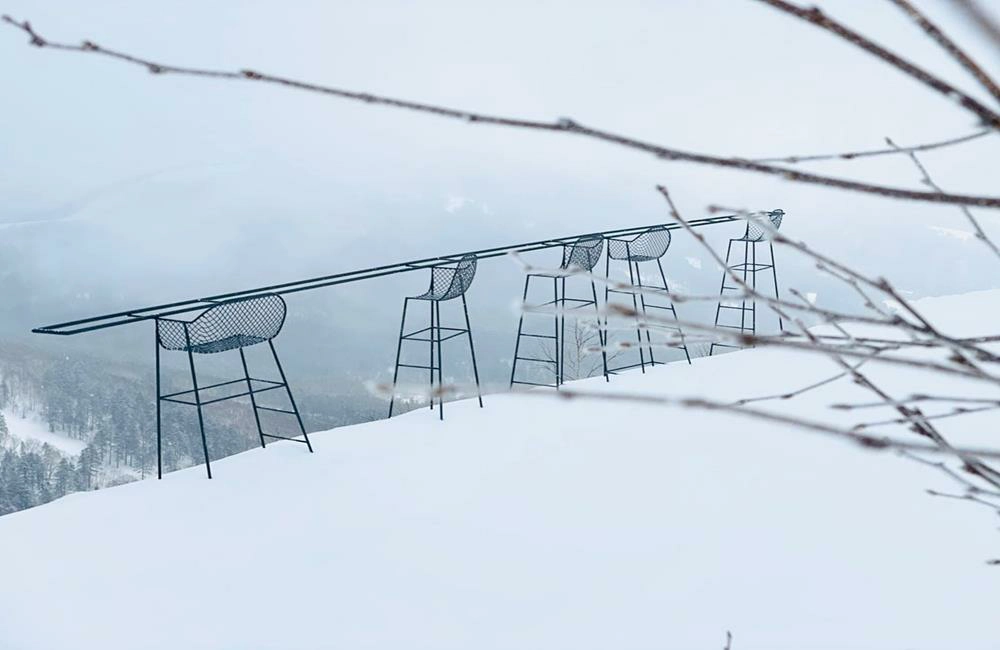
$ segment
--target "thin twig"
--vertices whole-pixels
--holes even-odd
[[[887,155],[894,155],[911,151],[928,151],[965,143],[996,132],[992,129],[984,129],[967,135],[940,141],[907,147],[901,151],[897,148],[888,148],[829,154],[798,155],[782,157],[761,158],[753,159],[753,162],[762,163],[785,163],[792,164],[806,162],[833,160],[850,160]]]
[[[798,18],[835,35],[881,59],[911,77],[944,96],[954,101],[967,110],[978,116],[984,125],[996,129],[1000,129],[1000,114],[951,84],[932,74],[827,15],[817,7],[802,7],[783,0],[757,0],[785,13]]]
[[[976,218],[966,206],[959,206],[959,208],[975,231],[975,237],[985,244],[999,259],[1000,257],[1000,248],[988,237]],[[922,175],[922,182],[929,187],[941,192],[941,187],[932,179],[926,168],[916,155],[913,150],[907,150],[896,145],[894,141],[887,137],[886,142],[902,153],[906,153]]]
[[[907,0],[889,0],[905,13],[931,38],[971,74],[996,100],[1000,103],[1000,86],[988,75],[986,71],[924,14]]]
[[[987,37],[991,40],[995,47],[1000,51],[1000,23],[984,8],[980,4],[978,0],[951,0],[953,5],[959,10],[964,13],[973,25]]]
[[[231,71],[184,67],[160,63],[102,47],[88,40],[78,45],[54,42],[39,35],[27,21],[19,22],[6,15],[1,19],[28,34],[31,45],[59,50],[99,55],[142,67],[155,74],[176,74],[226,80],[252,81],[282,86],[366,103],[386,106],[460,120],[472,124],[485,124],[522,129],[567,133],[605,142],[648,153],[667,161],[680,161],[733,169],[774,176],[790,181],[818,185],[894,198],[945,204],[969,205],[996,209],[1000,208],[1000,197],[929,192],[867,183],[752,162],[747,158],[723,157],[662,146],[611,132],[585,126],[565,117],[551,122],[492,115],[327,86],[249,70]],[[1000,115],[996,115],[988,123],[1000,125]]]
[[[1000,450],[988,448],[954,447],[946,449],[934,444],[918,443],[889,438],[858,434],[850,430],[833,426],[824,422],[752,408],[738,406],[701,397],[680,397],[656,395],[623,394],[567,388],[561,388],[558,392],[528,391],[519,394],[536,397],[571,399],[593,399],[631,403],[674,406],[730,413],[758,420],[789,425],[802,429],[854,442],[866,448],[880,450],[905,450],[933,454],[950,454],[959,453],[988,458],[1000,458]]]

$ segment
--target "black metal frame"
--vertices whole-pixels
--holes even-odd
[[[580,234],[567,237],[553,238],[524,243],[477,250],[471,252],[397,263],[260,287],[195,299],[191,299],[116,312],[33,328],[32,333],[68,336],[201,310],[223,301],[271,293],[282,295],[365,280],[457,262],[466,255],[473,255],[479,260],[504,256],[510,253],[523,253],[564,246],[578,239]],[[689,222],[692,227],[702,227],[730,222],[743,218],[737,215],[726,215],[693,220]],[[583,236],[623,236],[642,232],[653,226],[647,225],[591,233]],[[677,221],[659,224],[671,231],[683,228]]]
[[[466,255],[454,265],[439,265],[431,268],[431,283],[428,291],[423,294],[404,298],[403,308],[393,378],[388,417],[392,417],[400,368],[420,369],[429,371],[430,409],[434,409],[435,394],[434,371],[437,370],[437,392],[439,396],[439,418],[443,420],[444,412],[442,342],[467,334],[479,406],[484,407],[465,293],[470,286],[476,272],[477,260],[474,255]],[[427,301],[430,307],[430,326],[404,334],[408,308],[411,300]],[[430,353],[429,366],[401,363],[403,341],[429,342]],[[461,297],[466,328],[446,327],[441,325],[440,303]],[[424,333],[428,334],[427,338],[421,337]],[[445,337],[442,332],[450,332]],[[435,364],[435,345],[437,352]]]
[[[633,308],[636,314],[636,332],[640,362],[607,369],[610,374],[639,367],[644,374],[647,363],[643,347],[648,350],[649,362],[650,367],[656,365],[650,332],[643,320],[647,313],[647,308],[669,311],[675,320],[679,320],[674,304],[668,299],[666,305],[652,303],[641,290],[646,287],[670,291],[661,260],[669,248],[672,239],[669,231],[659,227],[652,227],[643,232],[626,237],[606,237],[608,248],[606,259],[605,277],[610,280],[611,264],[612,260],[625,262],[628,267],[630,286],[638,287],[641,291],[614,289],[608,283],[605,288],[605,306],[612,294],[623,294],[631,296]],[[655,262],[663,285],[643,285],[640,263]],[[688,363],[692,362],[687,345],[683,343],[672,347],[683,350]],[[606,343],[609,337],[607,327],[608,318],[605,314],[605,331]],[[674,328],[684,341],[683,330],[678,326]],[[643,333],[646,341],[644,346]]]
[[[157,429],[157,477],[162,479],[162,402],[168,402],[196,407],[208,479],[212,478],[209,454],[204,424],[203,407],[220,402],[250,396],[261,447],[266,447],[265,438],[280,439],[305,443],[312,454],[313,449],[273,342],[283,326],[286,312],[284,300],[276,294],[264,294],[256,296],[220,302],[187,321],[162,317],[155,318],[156,413]],[[194,354],[215,354],[236,349],[240,352],[244,378],[199,387]],[[161,384],[161,349],[186,352],[193,389],[163,394]],[[244,348],[264,342],[268,344],[280,377],[280,381],[250,377]],[[263,433],[260,418],[261,410],[294,415],[302,433],[302,439]],[[284,387],[292,410],[257,405],[256,394]],[[212,389],[244,383],[247,391],[206,400],[201,395]],[[194,402],[180,398],[192,395]],[[256,388],[254,381],[266,385]]]
[[[746,229],[742,237],[729,239],[725,261],[727,269],[735,273],[741,273],[743,283],[756,290],[758,272],[771,270],[775,299],[780,299],[776,270],[773,242],[769,240],[769,230],[757,223],[752,218],[747,221]],[[720,287],[720,299],[718,303],[714,323],[716,328],[734,329],[744,333],[748,331],[752,334],[756,334],[756,301],[743,298],[740,305],[727,305],[723,304],[726,291],[742,291],[741,287],[727,284],[729,273],[724,270]],[[754,216],[757,218],[766,217],[774,229],[779,228],[785,213],[779,209]],[[739,325],[721,323],[723,310],[738,311],[740,315]],[[757,245],[767,242],[770,258],[767,262],[757,263]],[[743,256],[742,261],[729,265],[734,244],[743,243]],[[743,346],[728,343],[714,342],[710,345],[709,356],[713,356],[715,347],[739,348]],[[778,319],[780,331],[784,331],[783,320],[779,313]]]
[[[159,329],[162,322],[185,322],[170,317],[194,312],[203,313],[215,306],[273,295],[279,296],[423,269],[430,269],[460,262],[463,257],[471,256],[478,260],[500,257],[512,253],[524,253],[558,247],[567,248],[582,237],[575,235],[477,250],[469,253],[422,259],[321,276],[210,296],[132,309],[36,327],[31,332],[42,334],[70,336],[147,321],[153,321],[157,329],[156,360],[158,476],[162,477],[160,414],[162,401],[180,401],[191,406],[191,402],[174,399],[182,394],[161,395]],[[226,398],[249,396],[253,405],[262,445],[266,437],[260,429],[259,410],[274,410],[257,406],[255,395],[262,391],[284,386],[304,436],[305,430],[273,345],[268,341],[282,380],[259,390],[254,387],[253,381],[269,382],[250,377],[244,358],[244,379],[232,383],[246,382],[248,392]],[[684,228],[677,221],[668,223],[608,230],[589,234],[583,237],[620,238],[643,233],[656,225],[670,232]],[[187,350],[194,389],[181,393],[195,395],[194,405],[198,408],[207,472],[211,475],[201,407],[219,400],[202,401],[196,377],[192,348]],[[592,284],[593,301],[565,297],[565,276],[561,297],[558,277],[554,280],[554,304],[577,303],[577,307],[597,304],[596,287]],[[743,217],[737,214],[692,220],[688,226],[697,228],[734,221]],[[447,339],[441,334],[450,329],[440,327],[439,308],[434,306],[432,313],[431,337],[436,339],[440,359],[440,343]],[[556,387],[561,383],[562,355],[557,350]],[[466,326],[472,349],[471,330],[468,324],[468,314],[463,292]],[[557,318],[554,338],[560,343],[560,323]],[[530,278],[526,278],[524,296],[526,300]],[[228,384],[224,383],[200,388],[206,390]],[[313,447],[306,436],[305,441],[311,452]],[[606,341],[606,333],[602,332],[602,348]],[[408,299],[404,304],[404,322],[408,303]],[[182,326],[185,336],[190,336],[188,330]],[[478,387],[478,372],[473,362]],[[606,353],[604,367],[607,378]],[[519,323],[519,343],[522,328]],[[436,366],[440,376],[440,362]]]
[[[558,389],[564,382],[565,338],[566,302],[574,304],[568,309],[578,309],[593,305],[595,312],[601,349],[604,379],[609,380],[606,346],[607,337],[601,319],[595,281],[591,278],[592,299],[566,297],[566,273],[527,273],[521,302],[526,304],[532,278],[553,279],[553,300],[537,305],[537,307],[553,306],[554,331],[552,335],[524,332],[524,310],[520,315],[511,369],[510,388],[515,385],[542,386]],[[563,246],[563,259],[559,270],[566,272],[575,269],[590,272],[598,262],[604,245],[604,236],[585,235]],[[548,384],[517,379],[518,361],[553,365],[554,383]],[[553,359],[520,356],[521,338],[528,338],[554,341]]]

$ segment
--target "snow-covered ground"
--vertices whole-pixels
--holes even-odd
[[[995,517],[975,504],[931,498],[924,488],[953,489],[943,475],[896,456],[785,427],[714,413],[530,395],[489,395],[483,411],[472,401],[449,404],[445,423],[427,410],[314,435],[314,456],[297,443],[281,443],[216,462],[211,482],[199,466],[155,480],[70,497],[0,519],[0,647],[13,650],[69,648],[134,649],[495,648],[720,648],[729,629],[737,650],[827,648],[1000,649],[1000,574],[984,560],[1000,555]],[[759,348],[615,377],[609,391],[737,397],[782,392],[835,373],[830,361]],[[1000,320],[1000,291],[920,301],[952,333],[982,333]],[[793,401],[768,406],[814,417],[843,418],[822,408],[830,402],[869,397],[850,382],[838,382]],[[956,421],[961,441],[992,445],[998,418],[981,413]],[[874,375],[897,390],[915,387],[898,369]],[[929,384],[925,377],[921,390],[965,390],[952,382]],[[600,378],[573,387],[604,389]]]
[[[23,441],[33,441],[50,444],[65,455],[76,456],[85,448],[86,444],[83,440],[79,440],[55,433],[50,432],[48,426],[39,418],[33,414],[21,417],[11,409],[2,411],[8,426],[9,432],[13,437]]]

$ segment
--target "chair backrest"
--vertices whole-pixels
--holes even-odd
[[[449,300],[463,295],[471,285],[476,273],[478,260],[476,255],[464,255],[455,266],[448,266],[432,267],[432,272],[430,292],[440,296],[438,300]]]
[[[604,241],[603,237],[596,235],[584,235],[571,244],[564,245],[561,269],[568,269],[572,267],[577,267],[585,271],[591,271],[597,264],[603,251]]]
[[[621,260],[638,258],[648,260],[658,259],[663,256],[671,244],[672,238],[671,232],[664,226],[653,226],[631,239],[625,238],[608,238],[608,255],[613,259]]]
[[[784,214],[783,210],[778,209],[769,212],[765,211],[752,213],[747,218],[747,228],[744,237],[745,240],[752,241],[758,241],[767,240],[772,230],[768,228],[762,222],[769,221],[772,228],[775,230],[779,229],[783,219]]]
[[[186,350],[190,347],[212,351],[212,345],[229,340],[238,344],[227,346],[220,346],[219,351],[252,345],[270,340],[279,334],[284,324],[287,308],[283,298],[276,294],[264,294],[246,298],[239,298],[219,303],[209,308],[189,323],[175,320],[163,319],[157,321],[157,335],[160,346],[169,350]]]

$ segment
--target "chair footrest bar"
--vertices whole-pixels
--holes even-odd
[[[286,440],[290,441],[299,442],[305,444],[309,442],[304,439],[293,438],[289,437],[276,435],[272,434],[268,434],[260,434],[266,437],[276,439]]]
[[[438,339],[416,337],[415,335],[401,337],[403,340],[421,342],[437,342]],[[467,330],[462,330],[455,333],[445,336],[440,339],[441,342],[447,341],[453,338],[464,335],[469,331]],[[444,329],[452,329],[450,328],[441,328]]]
[[[258,406],[255,407],[259,410],[263,410],[273,412],[288,414],[292,415],[296,415],[296,412],[291,410],[281,409],[263,406]]]
[[[518,380],[514,380],[510,383],[514,384],[529,385],[534,386],[554,388],[559,388],[554,384],[548,384],[532,382]]]
[[[614,374],[624,370],[628,370],[641,367],[644,365],[640,362],[636,363],[607,369],[609,374]],[[663,361],[649,361],[645,362],[645,366],[666,365]]]
[[[541,338],[548,339],[556,339],[557,337],[553,335],[532,334],[530,333],[522,333],[518,336],[525,337]]]
[[[203,406],[247,396],[285,387],[284,383],[275,385],[269,386],[222,397],[201,401],[200,405]],[[160,397],[160,401],[166,401],[193,406],[198,406],[198,402],[178,399],[174,397],[181,395],[188,395],[196,393],[193,389],[191,390]],[[211,387],[197,389],[199,393]],[[245,380],[239,380],[239,382],[245,382]]]
[[[517,356],[519,357],[514,357],[518,360],[536,362],[556,364],[556,361],[548,359],[525,357]]]
[[[198,391],[201,392],[215,388],[240,383],[245,383],[246,379],[244,378],[203,386],[199,386]],[[162,398],[175,397],[183,395],[194,394],[194,389],[189,389],[187,390],[161,395]],[[285,385],[281,382],[256,378],[251,378],[251,381],[255,381],[273,385],[276,386],[281,386]]]
[[[429,366],[410,364],[399,363],[398,366],[401,367],[419,369],[425,370],[429,370],[433,371],[438,369],[437,366]]]

